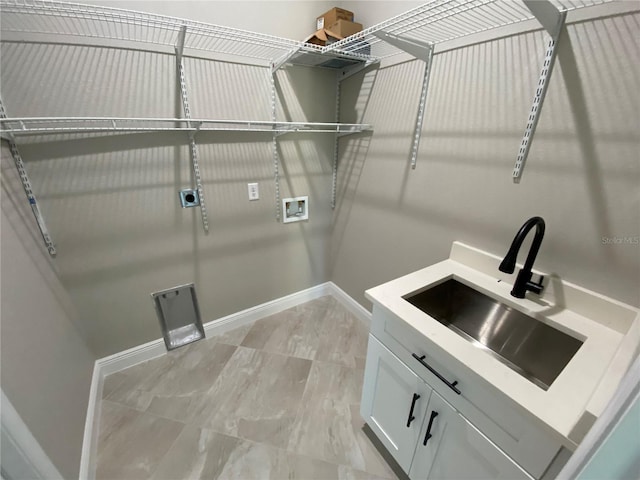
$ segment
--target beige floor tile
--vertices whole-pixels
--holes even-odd
[[[242,346],[263,350],[268,352],[308,359],[313,359],[319,346],[319,327],[316,323],[307,321],[307,317],[301,312],[292,309],[255,322],[243,341]]]
[[[318,401],[304,406],[300,413],[289,443],[289,450],[297,453],[314,457],[333,463],[344,465],[376,475],[391,477],[392,472],[384,460],[361,430],[363,423],[359,415],[358,406],[350,406],[331,399],[319,399]]]
[[[377,476],[392,478],[393,474],[383,459],[362,431],[363,422],[359,414],[359,408],[362,386],[363,370],[324,362],[314,361],[309,376],[301,408],[288,446],[291,451],[339,464]]]
[[[279,355],[239,346],[212,388],[206,402],[193,421],[218,432],[280,447],[286,446],[302,397],[312,361]]]
[[[271,446],[240,439],[195,426],[188,426],[183,431],[171,449],[158,466],[153,476],[154,480],[195,479],[227,479],[231,480],[270,479],[335,479],[339,477],[338,466],[319,460],[290,453]]]
[[[320,341],[314,359],[341,364],[351,367],[356,367],[362,363],[358,360],[366,356],[368,337],[368,329],[360,321],[341,305],[334,300],[334,304],[328,310],[321,322]]]
[[[327,399],[334,400],[347,405],[359,404],[361,399],[362,385],[364,373],[364,369],[359,369],[351,368],[336,364],[318,361],[314,361],[311,368],[307,382],[303,398],[303,405],[307,405],[311,404],[319,399]]]
[[[191,420],[197,402],[211,387],[237,347],[208,340],[194,343],[171,352],[167,355],[133,367],[117,374],[122,378],[109,383],[110,387],[104,399],[142,410],[148,410],[164,417],[186,422]]]
[[[184,427],[183,424],[138,411],[125,406],[103,400],[101,408],[100,431],[99,433],[96,476],[97,480],[106,479],[129,480],[149,478],[162,458],[169,450]]]
[[[255,478],[328,479],[353,480],[397,478],[363,432],[359,410],[368,333],[367,328],[330,295],[293,308],[226,333],[179,348],[163,356],[109,376],[104,383],[97,470],[100,478],[132,479],[153,477],[157,479],[210,478],[249,479]]]
[[[338,466],[338,480],[383,480],[396,479],[396,476],[382,476],[376,475],[358,470],[342,465]]]
[[[214,336],[210,337],[219,343],[223,343],[231,345],[240,345],[253,325],[253,323],[229,331],[219,335]]]

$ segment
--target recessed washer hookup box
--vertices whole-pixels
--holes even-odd
[[[175,287],[151,294],[152,296],[162,331],[167,350],[171,350],[201,339],[205,337],[195,290],[194,283]]]

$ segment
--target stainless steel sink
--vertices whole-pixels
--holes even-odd
[[[482,348],[515,371],[545,390],[550,386],[581,346],[583,342],[552,327],[507,306],[453,279],[450,279],[426,290],[406,295],[404,299],[477,346]]]

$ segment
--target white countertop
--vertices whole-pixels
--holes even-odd
[[[417,331],[440,346],[443,350],[490,383],[519,406],[540,421],[570,448],[575,448],[604,408],[637,354],[640,343],[640,313],[637,309],[556,278],[551,278],[542,296],[529,293],[525,299],[513,298],[510,293],[515,275],[507,275],[498,271],[500,257],[454,242],[449,259],[366,291],[367,298],[404,320]],[[465,283],[511,307],[584,341],[582,346],[549,388],[545,391],[487,353],[403,299],[408,294],[439,283],[448,278],[454,278]]]

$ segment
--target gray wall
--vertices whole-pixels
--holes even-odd
[[[87,347],[74,309],[43,249],[28,206],[23,200],[24,194],[8,151],[2,146],[2,224],[1,261],[2,265],[0,358],[2,390],[64,478],[78,478],[84,427],[91,380],[95,357]]]
[[[337,5],[331,0],[170,0],[89,0],[82,3],[134,10],[187,19],[267,34],[290,39],[303,40],[315,31],[316,17]]]
[[[332,280],[365,306],[364,290],[446,258],[455,239],[503,256],[520,225],[530,216],[541,215],[547,221],[547,232],[535,266],[578,284],[633,305],[640,305],[640,246],[640,174],[639,149],[640,102],[637,87],[640,76],[638,14],[629,14],[569,25],[562,40],[558,60],[521,184],[512,184],[511,174],[530,107],[547,40],[542,31],[512,36],[440,53],[434,59],[427,108],[416,171],[408,166],[424,64],[416,60],[380,68],[346,80],[343,92],[342,121],[361,121],[375,125],[374,135],[342,140],[339,181],[339,201],[335,214],[332,241]],[[632,244],[603,244],[603,237],[627,238]]]
[[[197,139],[210,226],[209,235],[204,235],[198,209],[181,209],[177,192],[192,185],[186,133],[166,133],[40,137],[20,148],[59,253],[55,261],[61,278],[79,312],[91,348],[100,358],[162,336],[150,297],[152,292],[195,281],[204,322],[328,281],[331,208],[330,204],[333,134],[292,134],[281,137],[281,197],[309,195],[310,221],[302,223],[277,224],[270,133],[199,133]],[[10,116],[89,116],[168,117],[181,116],[174,55],[139,50],[33,43],[5,43],[2,47],[2,94]],[[191,113],[194,118],[268,120],[272,117],[269,68],[191,58],[185,58]],[[301,67],[278,72],[278,120],[334,121],[334,73]],[[247,182],[259,182],[261,200],[248,202]],[[263,3],[264,16],[257,10],[254,17],[271,19],[277,11]],[[232,10],[230,3],[214,2],[215,8]]]

